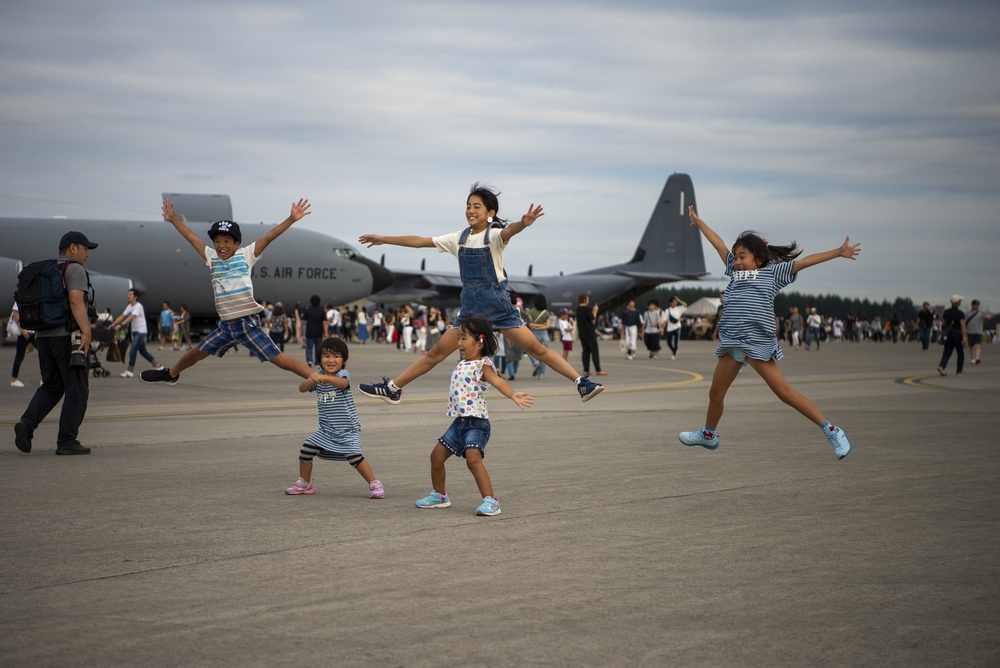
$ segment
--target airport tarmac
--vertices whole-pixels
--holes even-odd
[[[393,407],[354,392],[363,428],[363,452],[387,490],[385,500],[369,500],[365,481],[345,463],[316,461],[316,495],[293,497],[282,493],[297,477],[297,447],[317,424],[314,398],[297,392],[297,377],[239,354],[205,361],[184,373],[176,386],[156,386],[117,377],[122,365],[104,364],[114,375],[91,380],[90,408],[80,436],[90,456],[54,457],[55,413],[36,431],[30,455],[15,450],[12,430],[38,381],[37,358],[29,355],[22,370],[23,390],[0,382],[0,508],[3,568],[0,574],[0,664],[7,666],[764,666],[1000,666],[1000,349],[986,345],[983,364],[941,378],[935,371],[940,348],[922,352],[917,344],[824,344],[820,351],[787,351],[781,366],[788,380],[849,434],[854,450],[840,462],[819,429],[776,399],[751,369],[745,369],[728,393],[717,452],[682,446],[676,432],[702,427],[714,360],[712,343],[682,341],[679,360],[625,359],[616,341],[601,347],[606,392],[582,404],[570,382],[550,372],[538,381],[525,360],[513,385],[536,396],[536,407],[524,412],[491,390],[492,436],[485,461],[503,510],[496,518],[474,516],[480,497],[463,461],[450,459],[447,476],[452,508],[420,511],[412,502],[429,492],[429,452],[449,423],[443,407],[454,358],[406,388],[402,405]],[[415,357],[387,345],[354,345],[347,365],[355,384],[402,371]],[[0,369],[10,369],[13,347],[0,349]],[[179,353],[150,349],[168,365]]]

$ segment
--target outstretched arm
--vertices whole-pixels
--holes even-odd
[[[181,234],[196,250],[203,260],[206,259],[205,252],[206,243],[194,232],[183,223],[176,215],[174,211],[173,206],[168,200],[163,200],[162,214],[164,219],[172,224]]]
[[[533,405],[533,397],[523,392],[515,392],[511,386],[502,377],[497,374],[488,365],[483,365],[482,374],[482,379],[494,386],[498,390],[506,397],[512,400],[517,406],[523,410]]]
[[[840,247],[826,252],[813,254],[796,260],[794,262],[792,273],[796,274],[803,269],[830,260],[840,257],[855,260],[860,251],[860,242],[856,244],[851,245],[848,236]]]
[[[514,236],[533,224],[538,218],[544,215],[541,204],[536,207],[533,203],[529,205],[528,212],[522,216],[521,220],[510,224],[501,231],[501,237],[505,244]]]
[[[366,245],[369,249],[373,246],[387,244],[415,248],[434,248],[434,243],[432,237],[422,237],[413,235],[405,236],[386,236],[371,234],[364,234],[359,237],[359,243]]]
[[[689,216],[692,226],[697,226],[704,236],[718,253],[725,264],[729,251],[729,249],[720,236],[716,233],[698,216],[694,210],[693,205],[689,205]]]
[[[298,202],[292,205],[290,215],[281,223],[267,232],[255,242],[255,248],[254,253],[255,257],[260,257],[266,247],[275,239],[288,229],[296,222],[310,213],[309,209],[310,205],[309,201],[301,198]]]

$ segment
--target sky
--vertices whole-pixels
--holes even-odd
[[[10,0],[0,4],[0,215],[158,220],[161,192],[228,193],[239,222],[279,223],[299,196],[311,200],[313,214],[297,224],[356,243],[360,233],[438,235],[462,229],[468,188],[478,180],[500,188],[501,217],[518,220],[531,203],[544,205],[545,217],[509,245],[505,263],[510,274],[574,272],[630,259],[666,179],[674,171],[692,175],[700,215],[730,244],[742,230],[755,229],[777,244],[795,240],[809,253],[836,249],[847,236],[863,245],[858,261],[834,260],[803,271],[791,289],[806,293],[945,304],[954,292],[1000,311],[1000,39],[1000,2],[741,0],[494,1],[174,0],[170,2]],[[385,245],[362,253],[399,269],[458,270],[453,256]],[[707,269],[721,277],[724,265],[705,242]]]

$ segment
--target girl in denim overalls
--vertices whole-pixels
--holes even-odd
[[[497,216],[499,208],[497,193],[477,183],[473,185],[466,206],[467,228],[461,232],[438,237],[362,235],[358,241],[368,247],[387,244],[416,248],[438,248],[439,252],[450,252],[458,257],[462,283],[460,319],[472,317],[487,318],[493,326],[532,356],[576,383],[577,390],[584,402],[602,392],[603,387],[578,374],[568,362],[538,341],[534,335],[523,323],[509,297],[502,253],[511,238],[531,225],[543,214],[542,207],[532,204],[520,220],[509,225]],[[433,348],[415,362],[399,376],[391,381],[387,378],[376,384],[359,384],[359,390],[364,394],[394,404],[400,403],[402,387],[432,369],[457,349],[457,331],[453,325]]]

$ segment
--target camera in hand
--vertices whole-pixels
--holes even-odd
[[[86,353],[78,349],[82,342],[82,336],[81,332],[77,331],[72,333],[71,338],[71,344],[73,347],[70,357],[70,367],[76,369],[86,368],[87,361],[86,357]]]

